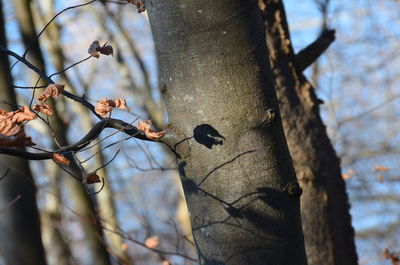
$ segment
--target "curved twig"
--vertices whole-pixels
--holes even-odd
[[[52,159],[54,153],[63,153],[63,154],[72,152],[73,153],[78,151],[90,144],[93,140],[97,138],[102,131],[106,128],[113,128],[125,133],[135,138],[148,141],[156,141],[158,140],[148,139],[144,132],[136,128],[136,127],[118,119],[109,118],[102,120],[96,124],[94,126],[82,139],[75,143],[70,145],[59,148],[58,150],[39,153],[35,153],[21,150],[17,149],[1,147],[0,150],[0,154],[6,154],[20,157],[32,160],[41,160]]]
[[[35,66],[26,59],[26,58],[22,57],[16,53],[0,45],[0,51],[13,57],[20,61],[36,73],[49,84],[54,84],[55,82],[42,71]],[[80,103],[90,110],[90,111],[100,119],[102,120],[103,119],[100,115],[95,112],[95,108],[91,103],[84,99],[84,96],[80,97],[69,92],[65,90],[62,93],[64,96]]]

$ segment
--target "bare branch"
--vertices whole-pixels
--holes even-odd
[[[0,177],[0,181],[5,178],[8,174],[9,173],[9,169],[8,167],[6,171],[3,175],[3,176]]]
[[[331,30],[325,29],[316,40],[298,53],[296,55],[296,60],[297,66],[299,71],[303,71],[318,59],[328,48],[335,39],[335,30]]]
[[[8,204],[4,207],[5,208],[0,209],[0,213],[4,211],[10,207],[14,204],[19,200],[21,199],[22,195],[20,194]]]
[[[27,67],[31,69],[35,72],[49,84],[54,84],[55,82],[42,71],[35,66],[31,63],[25,58],[20,56],[14,52],[9,50],[4,47],[0,45],[0,52],[2,52],[11,56],[15,58],[26,65]],[[95,112],[95,108],[91,103],[84,99],[84,96],[80,97],[69,92],[65,90],[62,93],[64,96],[80,103],[90,110],[90,111],[100,119],[103,119],[100,115]]]
[[[97,138],[102,131],[106,128],[113,128],[125,133],[135,138],[148,141],[157,141],[152,139],[147,138],[143,131],[137,129],[136,127],[118,119],[108,118],[110,119],[104,119],[99,122],[79,141],[71,145],[65,146],[58,149],[59,150],[37,153],[29,152],[17,149],[0,147],[0,154],[6,154],[20,157],[32,160],[41,160],[52,159],[54,153],[61,153],[65,154],[70,153],[74,153],[79,151],[91,143],[95,139]]]

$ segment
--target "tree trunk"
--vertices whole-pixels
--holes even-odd
[[[8,169],[8,173],[4,178],[0,180],[0,255],[4,260],[7,265],[18,265],[22,264],[31,265],[45,265],[46,263],[44,250],[41,238],[41,234],[39,218],[36,202],[36,189],[34,181],[30,171],[28,161],[22,158],[7,156],[0,156],[0,177],[4,175]],[[17,102],[13,88],[8,84],[12,82],[9,75],[9,61],[5,54],[0,53],[0,87],[1,99],[15,106]],[[6,40],[2,7],[2,3],[0,0],[0,45],[6,47]],[[1,109],[9,111],[16,109],[8,105],[2,104]]]
[[[354,241],[354,233],[351,223],[350,208],[344,182],[341,177],[340,162],[327,135],[325,126],[320,118],[319,101],[312,86],[306,79],[298,67],[291,43],[284,9],[282,1],[270,1],[262,0],[266,27],[267,43],[275,81],[285,133],[296,171],[298,179],[304,192],[301,201],[302,221],[308,261],[310,265],[324,264],[331,265],[357,265],[357,256]]]
[[[170,120],[169,131],[177,137],[166,137],[165,141],[174,148],[178,159],[178,165],[190,213],[194,236],[201,264],[260,265],[305,265],[306,261],[299,209],[300,192],[283,133],[278,107],[266,51],[262,20],[256,1],[221,0],[217,1],[209,0],[153,0],[147,5],[161,70],[161,80]]]
[[[74,264],[74,261],[69,244],[62,232],[61,226],[62,224],[62,214],[61,210],[62,206],[60,202],[61,198],[60,183],[64,173],[56,164],[51,161],[49,166],[49,182],[46,195],[45,204],[41,212],[42,234],[44,244],[47,251],[47,259],[49,264],[54,265],[70,265]]]

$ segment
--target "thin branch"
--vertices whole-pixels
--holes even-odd
[[[89,56],[79,61],[72,64],[61,71],[51,74],[49,77],[50,78],[56,75],[60,75],[60,74],[64,73],[71,68],[79,64],[84,62],[93,57],[92,55]]]
[[[147,138],[144,132],[129,124],[121,120],[117,119],[110,118],[102,120],[96,124],[94,126],[81,140],[73,144],[59,148],[58,150],[39,153],[34,153],[21,150],[17,149],[10,148],[0,147],[0,154],[6,154],[10,155],[17,156],[31,160],[41,160],[52,159],[54,153],[63,153],[63,154],[76,152],[82,149],[91,143],[95,139],[99,136],[103,129],[108,128],[113,128],[139,139],[149,141],[157,141],[152,139]]]
[[[296,54],[296,63],[299,71],[303,72],[303,71],[317,60],[328,48],[332,44],[335,39],[335,30],[331,30],[325,29],[315,41],[302,50]]]
[[[0,213],[4,211],[10,207],[14,204],[19,200],[20,200],[22,196],[20,193],[19,195],[4,207],[5,208],[0,209]]]
[[[29,68],[35,72],[49,84],[54,84],[55,82],[50,78],[42,71],[35,66],[31,63],[25,58],[20,56],[14,52],[9,50],[4,47],[0,45],[0,51],[13,57],[20,61],[24,64]],[[80,97],[69,92],[65,90],[62,93],[64,96],[80,103],[90,110],[90,111],[100,119],[103,119],[100,115],[95,112],[95,108],[91,103],[84,99],[84,97]]]
[[[9,173],[9,169],[8,167],[6,171],[3,175],[3,176],[0,177],[0,181],[5,178],[8,174]]]
[[[120,151],[120,149],[118,149],[116,153],[114,155],[111,160],[108,161],[108,162],[94,170],[95,171],[97,171],[107,166],[112,162],[113,162],[119,153]]]
[[[85,6],[95,2],[98,0],[92,0],[90,1],[85,3],[67,7],[59,12],[51,19],[48,22],[44,27],[36,36],[31,42],[27,49],[25,51],[23,55],[23,58],[27,57],[26,56],[26,55],[32,46],[40,37],[44,32],[57,17],[66,11],[72,9]]]

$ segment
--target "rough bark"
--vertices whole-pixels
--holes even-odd
[[[85,238],[91,254],[93,264],[110,265],[111,263],[103,236],[94,206],[86,191],[81,183],[70,176],[65,179],[65,183],[74,209],[80,216],[79,220],[85,234]],[[32,42],[36,36],[35,25],[31,8],[32,0],[15,0],[14,5],[22,36],[25,47],[32,46],[28,54],[33,64],[45,72],[45,66],[43,57],[38,41]],[[54,101],[50,101],[55,114],[50,120],[50,124],[54,132],[57,143],[63,146],[68,145],[67,134],[67,128],[56,108]],[[81,176],[80,169],[73,160],[71,170],[75,176]]]
[[[39,217],[36,201],[36,188],[27,160],[21,158],[8,156],[0,156],[0,176],[4,175],[8,169],[8,173],[0,182],[0,255],[8,265],[18,265],[22,264],[31,265],[42,265],[46,264],[44,249],[42,244]],[[1,109],[10,111],[15,109],[17,103],[16,96],[13,89],[8,83],[12,81],[9,75],[9,62],[6,54],[0,54],[0,89],[1,99],[9,103],[13,104],[14,108],[5,104],[1,104]],[[0,45],[6,46],[6,40],[2,7],[2,3],[0,0]],[[17,197],[21,198],[10,205]]]
[[[278,96],[285,134],[293,160],[298,179],[304,192],[301,198],[302,221],[308,261],[310,265],[324,264],[333,265],[357,265],[357,256],[354,241],[354,231],[351,224],[350,208],[344,182],[341,176],[340,161],[327,135],[326,128],[320,117],[319,105],[321,101],[316,96],[313,88],[302,73],[302,67],[298,67],[291,43],[283,5],[279,0],[269,1],[263,0],[263,6],[266,28],[267,43]]]
[[[306,263],[299,208],[300,193],[283,133],[270,67],[268,63],[261,15],[255,0],[244,1],[226,0],[215,1],[211,0],[153,0],[147,5],[161,71],[161,81],[170,119],[169,130],[178,137],[166,137],[165,141],[174,147],[178,160],[181,178],[187,201],[195,240],[201,264],[260,265],[294,265]]]

